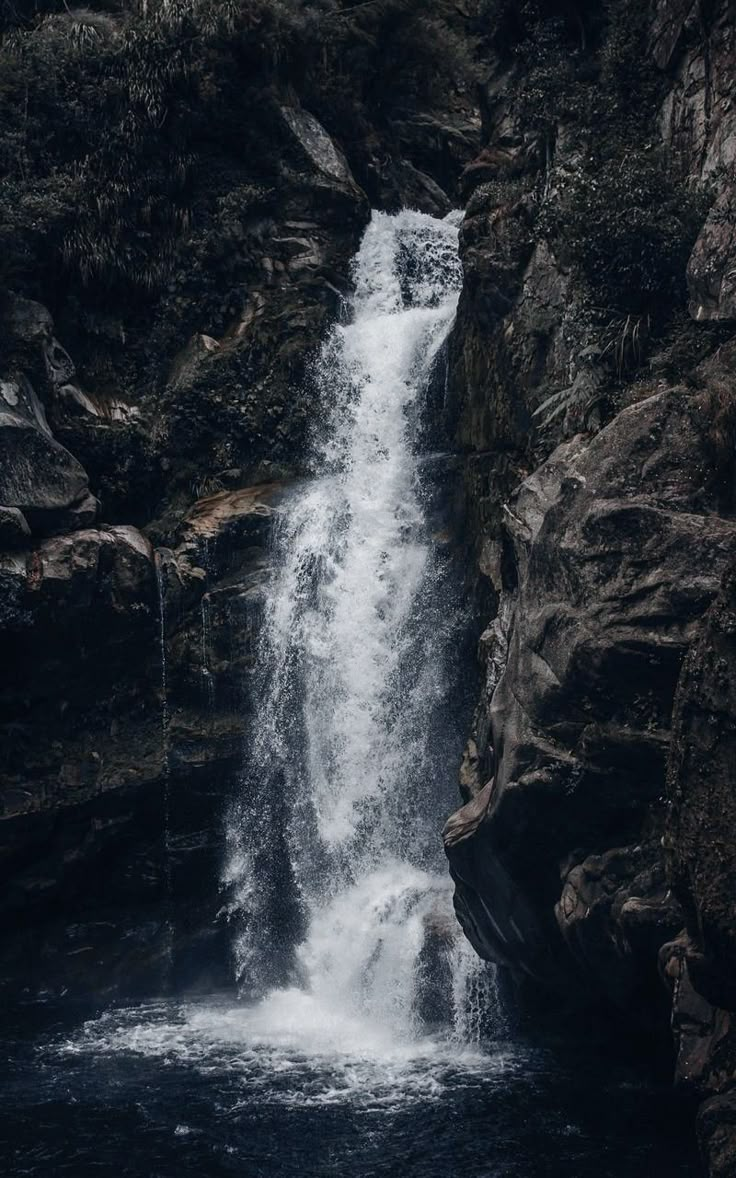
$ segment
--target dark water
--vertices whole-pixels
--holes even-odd
[[[419,1178],[689,1178],[700,1173],[692,1149],[689,1123],[666,1086],[645,1082],[627,1067],[579,1049],[572,1053],[514,1043],[487,1043],[481,1051],[432,1040],[411,1047],[370,1041],[362,1027],[351,1044],[349,1027],[341,1027],[343,1051],[293,1030],[275,1034],[266,1019],[225,1003],[186,1005],[162,1003],[125,1011],[113,1011],[86,1023],[46,1011],[44,1029],[39,1031],[38,1011],[3,1034],[4,1083],[0,1112],[0,1173],[7,1175],[156,1178],[236,1176],[240,1178],[326,1178],[333,1175]]]

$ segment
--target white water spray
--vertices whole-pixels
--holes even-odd
[[[434,364],[454,319],[461,282],[455,215],[441,221],[407,210],[395,216],[375,213],[356,259],[350,324],[333,328],[313,374],[330,413],[315,447],[315,480],[286,511],[275,539],[276,579],[264,619],[261,664],[266,670],[243,793],[229,823],[229,858],[225,875],[230,914],[236,923],[236,962],[243,984],[257,992],[282,981],[290,941],[302,941],[288,971],[292,985],[265,998],[273,1020],[348,1025],[366,1019],[385,1033],[411,1036],[417,1029],[421,979],[430,942],[453,939],[449,882],[438,846],[442,822],[452,804],[455,761],[448,655],[456,644],[461,611],[443,574],[443,540],[430,535],[421,459],[410,428],[420,420]],[[454,954],[438,953],[452,967]]]

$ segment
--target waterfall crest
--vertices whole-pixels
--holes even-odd
[[[414,441],[436,359],[454,319],[462,278],[457,248],[458,220],[405,211],[394,216],[375,212],[355,261],[349,322],[333,327],[312,373],[329,408],[313,443],[313,480],[285,510],[274,537],[275,580],[266,609],[259,660],[263,673],[243,788],[228,822],[229,855],[225,873],[239,978],[251,993],[276,990],[282,1019],[285,993],[295,1000],[321,1004],[322,1014],[359,1016],[393,1032],[410,1033],[417,1022],[429,943],[442,946],[449,972],[460,955],[462,979],[473,973],[464,950],[458,952],[450,910],[450,887],[438,840],[443,818],[453,804],[460,734],[453,732],[453,658],[462,621],[462,604],[448,568],[447,538],[433,534],[425,460]]]

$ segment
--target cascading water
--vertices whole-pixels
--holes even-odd
[[[236,969],[245,986],[256,991],[289,979],[295,1019],[324,1019],[326,1012],[362,1017],[394,1033],[411,1034],[417,1020],[428,943],[440,942],[448,970],[457,960],[446,870],[438,847],[442,821],[453,804],[458,747],[452,728],[452,664],[463,616],[441,536],[433,535],[428,512],[431,488],[424,458],[413,441],[435,362],[453,321],[462,277],[457,248],[457,216],[439,220],[406,210],[396,216],[374,213],[355,263],[350,323],[333,328],[313,372],[329,414],[315,445],[313,482],[284,513],[274,541],[277,575],[264,621],[260,663],[265,668],[247,776],[229,823],[230,854],[225,877],[236,934]],[[287,1003],[281,992],[277,1016],[284,1018]],[[469,976],[468,959],[463,958],[462,977]],[[288,948],[301,941],[292,959]]]

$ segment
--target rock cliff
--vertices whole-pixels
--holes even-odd
[[[483,91],[483,149],[461,178],[468,204],[461,240],[466,279],[452,350],[451,386],[459,446],[465,449],[469,517],[488,624],[478,646],[485,680],[460,777],[466,805],[448,822],[446,841],[460,922],[481,956],[506,964],[536,1004],[578,1014],[593,1007],[617,1011],[638,1039],[666,1042],[670,1025],[677,1049],[676,1080],[705,1099],[699,1119],[700,1140],[713,1174],[731,1174],[736,1166],[730,941],[734,920],[729,799],[735,790],[729,758],[729,644],[734,551],[734,314],[730,299],[734,126],[732,110],[733,12],[729,4],[660,3],[496,5],[489,80]]]

